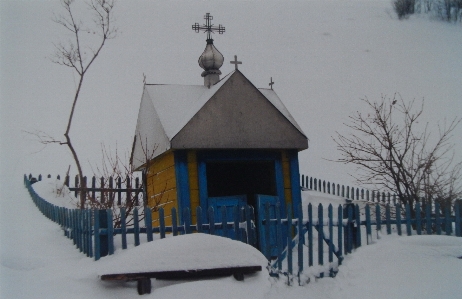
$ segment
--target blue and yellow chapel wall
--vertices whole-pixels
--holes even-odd
[[[202,151],[193,150],[171,150],[157,157],[151,161],[146,173],[147,177],[147,188],[148,206],[153,207],[162,207],[165,212],[165,223],[168,227],[172,224],[171,219],[171,209],[175,208],[177,212],[177,219],[182,220],[182,214],[178,211],[183,211],[186,207],[190,209],[192,223],[196,223],[197,219],[196,214],[196,210],[198,206],[206,209],[206,190],[200,190],[206,188],[202,182],[206,179],[200,165],[202,162],[202,169],[204,168]],[[298,150],[276,150],[278,151],[261,151],[263,157],[269,153],[274,157],[276,168],[281,170],[276,172],[276,182],[278,191],[278,195],[286,204],[291,204],[293,210],[301,204],[301,196],[299,180]],[[154,226],[158,226],[158,211],[153,211],[152,217]],[[258,155],[260,151],[254,153]],[[285,212],[285,207],[281,209]]]

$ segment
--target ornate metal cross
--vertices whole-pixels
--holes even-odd
[[[273,82],[272,77],[271,77],[269,85],[272,91],[273,87],[273,84],[274,86],[275,82]]]
[[[211,24],[211,20],[213,20],[213,16],[210,15],[210,13],[206,13],[204,17],[205,21],[206,19],[206,24],[201,25],[200,27],[199,23],[194,23],[196,24],[192,25],[192,29],[197,33],[202,30],[204,31],[202,32],[207,32],[207,40],[211,39],[211,33],[213,33],[217,30],[219,34],[223,34],[225,31],[225,27],[224,27],[220,24],[219,23],[218,27]]]
[[[230,61],[230,63],[235,65],[235,70],[238,70],[238,64],[242,64],[242,63],[241,61],[237,61],[237,55],[234,55],[234,61]]]

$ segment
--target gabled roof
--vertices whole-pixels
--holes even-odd
[[[147,158],[153,158],[171,149],[188,148],[284,148],[305,149],[308,145],[306,136],[274,91],[269,89],[257,89],[240,71],[236,69],[210,88],[202,85],[145,85],[139,111],[132,156],[132,163],[135,169],[140,168],[145,162]]]

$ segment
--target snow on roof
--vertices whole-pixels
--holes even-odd
[[[157,84],[145,86],[146,92],[150,95],[155,108],[164,128],[165,132],[170,141],[186,124],[230,77],[233,71],[216,84],[210,87],[210,89],[203,85],[159,85]]]
[[[142,166],[146,156],[152,157],[156,157],[171,148],[171,141],[188,123],[229,79],[238,71],[234,70],[224,77],[217,83],[209,88],[203,85],[179,85],[147,84],[145,85],[140,107],[137,126],[135,134],[137,139],[133,151],[133,165],[135,169]],[[299,132],[306,137],[302,130],[275,92],[269,89],[258,89],[261,93]],[[155,153],[152,155],[146,155],[146,151],[139,148],[144,148]]]

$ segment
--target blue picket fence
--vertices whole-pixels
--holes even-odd
[[[37,194],[32,187],[32,183],[25,174],[24,183],[33,201],[41,212],[49,219],[59,224],[63,229],[65,236],[73,240],[74,245],[84,254],[97,260],[104,256],[114,254],[117,245],[122,249],[127,249],[129,243],[138,246],[144,241],[148,242],[166,237],[168,232],[173,236],[198,232],[219,235],[241,241],[256,246],[256,234],[253,207],[247,206],[241,210],[236,206],[233,212],[233,222],[214,222],[215,212],[212,207],[207,210],[208,223],[203,223],[203,210],[199,206],[196,211],[198,223],[191,223],[191,213],[187,207],[183,212],[183,223],[178,224],[176,208],[171,209],[172,220],[172,226],[165,226],[164,208],[158,209],[159,226],[153,226],[151,209],[147,207],[141,207],[133,210],[133,227],[127,227],[125,208],[120,207],[121,227],[117,228],[113,227],[113,210],[71,209],[57,206],[48,202]],[[221,211],[222,219],[229,219],[227,210],[224,206]],[[141,224],[139,219],[143,212],[144,220]],[[133,236],[132,243],[127,239],[129,235]]]
[[[190,210],[186,208],[183,212],[183,223],[178,223],[177,210],[172,208],[171,226],[166,226],[163,208],[158,211],[159,226],[152,226],[151,210],[147,207],[135,209],[133,213],[133,227],[127,227],[124,209],[121,207],[121,227],[114,229],[111,210],[69,209],[53,205],[42,198],[35,192],[29,179],[24,175],[24,183],[30,194],[33,201],[44,215],[61,226],[66,237],[70,238],[79,250],[88,256],[97,260],[106,255],[111,255],[118,249],[125,249],[132,245],[137,246],[142,243],[177,235],[199,232],[223,236],[244,242],[258,248],[268,259],[271,276],[287,277],[290,285],[296,278],[300,284],[312,274],[316,277],[335,276],[345,256],[352,253],[354,248],[374,242],[374,231],[377,238],[384,230],[387,235],[395,231],[398,235],[443,234],[462,237],[462,200],[455,203],[453,211],[449,206],[442,211],[438,203],[422,206],[418,201],[414,207],[416,217],[411,217],[411,207],[362,201],[343,205],[325,207],[321,204],[316,207],[310,203],[306,207],[300,206],[295,214],[289,204],[284,215],[281,214],[277,203],[273,213],[269,210],[273,208],[268,203],[264,209],[264,215],[256,221],[254,209],[250,206],[240,208],[236,206],[232,212],[232,217],[228,217],[226,208],[221,209],[221,219],[233,219],[226,222],[215,222],[216,212],[211,208],[204,212],[199,206],[196,212],[197,223],[192,223]],[[144,221],[140,222],[138,217],[144,213]],[[291,215],[299,215],[295,219]]]
[[[415,218],[411,218],[411,208],[408,204],[403,207],[399,204],[392,206],[388,204],[369,203],[355,204],[339,205],[336,209],[330,204],[326,210],[321,203],[316,208],[310,203],[305,211],[301,206],[298,218],[292,218],[291,206],[287,206],[288,216],[283,220],[276,207],[276,218],[269,217],[270,205],[265,206],[265,217],[263,222],[267,247],[260,249],[271,262],[270,273],[274,276],[286,276],[290,285],[296,277],[299,283],[303,283],[304,272],[313,273],[315,277],[335,276],[345,255],[351,254],[354,249],[366,244],[371,244],[374,238],[373,231],[377,232],[375,239],[385,230],[386,235],[395,232],[399,235],[420,235],[424,234],[451,235],[462,237],[462,199],[455,203],[453,213],[449,206],[442,212],[438,203],[422,207],[418,201],[415,206]],[[308,269],[313,266],[317,266],[315,274]],[[271,232],[276,232],[276,236],[271,236]],[[277,252],[277,256],[272,256],[272,252]]]

